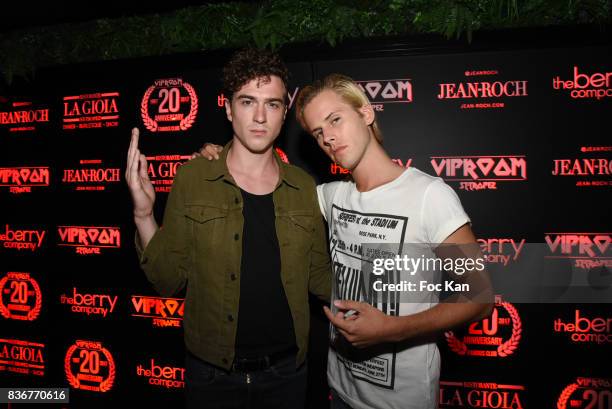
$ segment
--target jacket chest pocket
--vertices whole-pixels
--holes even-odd
[[[309,260],[309,252],[311,248],[313,239],[314,222],[313,213],[310,211],[303,211],[295,210],[279,215],[285,227],[285,237],[282,238],[282,246],[288,249],[290,253],[302,260],[302,261]]]
[[[224,242],[223,234],[228,217],[228,209],[218,207],[199,204],[185,204],[185,216],[189,222],[191,229],[192,238],[196,245],[197,251],[210,251],[216,247],[218,252],[218,246]]]

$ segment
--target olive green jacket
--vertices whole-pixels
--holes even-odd
[[[143,251],[137,233],[136,244],[141,266],[150,282],[162,296],[172,296],[186,286],[184,317],[185,344],[190,351],[203,360],[220,367],[230,369],[234,358],[240,295],[240,275],[243,223],[243,201],[239,188],[229,172],[225,162],[231,143],[225,146],[220,159],[214,162],[200,157],[190,161],[179,168],[166,204],[162,227],[157,231]],[[306,357],[309,329],[308,291],[328,302],[331,289],[331,270],[325,235],[325,229],[318,205],[314,180],[298,167],[286,164],[274,153],[280,169],[279,181],[273,193],[276,229],[281,255],[281,278],[293,320],[298,351],[296,366],[300,365]]]

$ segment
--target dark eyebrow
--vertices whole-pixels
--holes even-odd
[[[269,98],[271,99],[266,99],[266,102],[279,102],[283,104],[284,104],[284,100],[281,98]]]
[[[257,99],[256,97],[246,94],[241,94],[236,97],[238,99],[246,99],[254,101],[258,100]],[[281,98],[270,98],[263,101],[268,102],[278,102],[282,104],[284,104],[284,100]]]

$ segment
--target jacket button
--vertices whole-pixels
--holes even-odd
[[[236,276],[236,275],[232,273],[230,277],[232,281],[235,281],[237,277]]]
[[[235,204],[238,204],[239,202],[239,200],[236,196],[235,198]]]
[[[234,236],[234,240],[236,241],[239,240],[239,234],[236,233]]]
[[[222,361],[225,365],[226,364],[228,363],[228,360],[225,358],[223,358]]]
[[[228,315],[228,320],[229,322],[233,322],[234,320],[233,316],[232,315]]]

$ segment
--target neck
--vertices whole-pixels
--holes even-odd
[[[236,139],[235,137],[227,156],[226,163],[231,173],[238,172],[236,173],[247,174],[253,177],[256,177],[263,174],[272,167],[276,168],[276,164],[273,155],[273,147],[271,146],[263,152],[253,152],[249,150]]]
[[[380,144],[376,140],[372,139],[367,149],[359,163],[352,171],[352,177],[356,184],[358,191],[363,192],[371,190],[377,187],[390,182],[397,178],[403,173],[404,169],[394,163]]]

